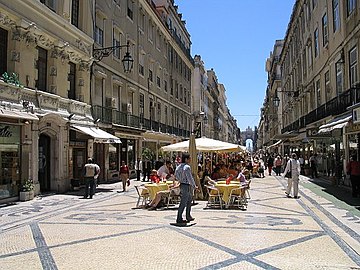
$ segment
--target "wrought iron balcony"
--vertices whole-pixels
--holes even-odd
[[[118,111],[115,109],[106,107],[98,106],[92,106],[92,113],[94,119],[99,119],[102,123],[119,125],[127,127],[159,132],[166,133],[188,138],[190,135],[190,131],[186,130],[163,124],[159,122],[144,118],[124,112]]]
[[[326,103],[320,106],[306,115],[295,121],[284,128],[283,128],[281,132],[284,133],[288,131],[296,131],[300,128],[303,128],[312,123],[320,120],[325,118],[329,116],[335,116],[346,112],[348,107],[349,107],[360,102],[360,87],[358,86],[349,89]]]

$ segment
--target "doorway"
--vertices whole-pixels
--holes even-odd
[[[51,139],[48,135],[42,134],[41,133],[39,140],[39,148],[38,165],[39,169],[38,173],[38,177],[40,185],[40,191],[42,192],[46,192],[51,190],[50,179],[50,149]]]

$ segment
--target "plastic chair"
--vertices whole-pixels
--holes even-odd
[[[230,197],[229,199],[228,206],[235,205],[239,206],[238,207],[238,208],[245,209],[247,208],[248,201],[246,196],[245,193],[247,189],[245,186],[240,186],[242,187],[232,189],[230,193]]]
[[[244,187],[245,187],[246,197],[246,199],[251,199],[249,191],[250,187],[251,180],[250,180],[245,183],[241,185]]]
[[[216,187],[209,185],[205,185],[206,189],[207,187],[208,194],[208,198],[207,207],[213,207],[220,206],[221,209],[223,207],[222,202],[222,198],[220,192]]]
[[[150,194],[147,188],[146,188],[142,185],[140,186],[135,186],[136,192],[137,190],[138,198],[137,202],[136,207],[139,207],[140,202],[142,199],[141,205],[145,205],[146,203],[150,201]]]

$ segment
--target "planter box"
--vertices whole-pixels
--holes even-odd
[[[33,199],[34,197],[34,192],[33,190],[31,191],[25,191],[27,192],[20,191],[20,198],[19,196],[20,201],[28,201]]]

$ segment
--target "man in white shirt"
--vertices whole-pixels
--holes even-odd
[[[283,175],[285,176],[290,170],[292,176],[288,178],[288,184],[286,192],[285,192],[288,198],[290,198],[291,197],[290,192],[291,194],[292,184],[293,186],[293,194],[295,199],[299,199],[298,192],[299,179],[300,171],[300,163],[297,159],[297,155],[293,152],[292,157],[289,161],[288,161]]]
[[[136,181],[140,181],[140,175],[143,168],[142,168],[143,166],[142,161],[139,157],[135,163],[135,167],[136,173],[137,178]]]
[[[158,169],[157,174],[161,180],[162,179],[164,178],[168,179],[171,175],[170,168],[171,170],[171,163],[170,161],[166,161],[164,165],[163,165]]]

